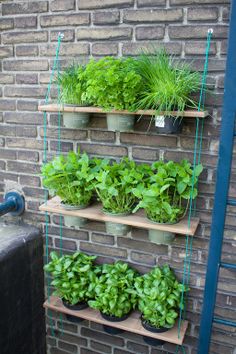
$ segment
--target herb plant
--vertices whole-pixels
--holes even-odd
[[[167,162],[159,161],[152,164],[152,169],[153,173],[149,178],[146,185],[140,184],[134,189],[134,194],[140,199],[140,201],[133,211],[134,212],[141,208],[145,209],[148,218],[153,221],[161,223],[174,223],[184,216],[188,208],[189,201],[192,195],[192,199],[196,198],[197,194],[197,184],[198,178],[203,169],[201,164],[197,165],[194,170],[188,160],[182,160],[179,164],[172,161]]]
[[[137,165],[134,161],[127,158],[123,158],[119,163],[115,162],[111,164],[108,163],[101,168],[99,173],[97,173],[95,177],[96,181],[94,185],[98,196],[102,203],[104,211],[115,214],[120,213],[127,213],[131,212],[135,205],[137,201],[137,199],[133,192],[134,188],[136,188],[141,181],[146,178],[148,173],[150,169],[147,165]]]
[[[85,68],[86,67],[78,64],[73,64],[60,74],[57,79],[57,83],[60,85],[61,93],[61,101],[66,104],[70,104],[77,105],[86,104],[85,100],[86,82],[84,74]]]
[[[64,255],[59,257],[56,252],[51,252],[50,256],[52,260],[48,264],[44,266],[44,270],[52,274],[53,280],[51,284],[56,290],[54,291],[54,295],[58,295],[61,299],[67,302],[72,305],[74,305],[80,302],[86,302],[90,299],[94,297],[95,293],[95,288],[97,273],[99,273],[99,267],[94,267],[93,262],[96,258],[96,256],[89,256],[85,254],[78,252],[72,255]]]
[[[103,108],[106,110],[116,109],[117,110],[122,110],[126,109],[132,111],[133,109],[141,88],[141,77],[134,71],[134,59],[130,58],[127,59],[110,57],[109,56],[96,61],[92,58],[86,66],[85,75],[87,81],[86,98],[95,105]]]
[[[95,300],[90,300],[88,303],[90,307],[100,310],[103,314],[110,315],[108,316],[122,317],[127,314],[133,309],[135,308],[137,301],[136,294],[134,290],[134,283],[137,273],[132,269],[126,263],[118,262],[114,263],[116,264],[103,264],[101,271],[101,275],[97,278],[96,282],[95,291]]]
[[[170,111],[175,110],[181,113],[186,108],[197,108],[197,103],[190,95],[196,93],[200,90],[200,77],[198,72],[193,72],[186,63],[174,62],[174,58],[170,56],[163,50],[152,55],[146,52],[142,53],[135,62],[137,74],[141,76],[143,85],[140,92],[140,96],[135,109],[151,109],[155,110],[157,114],[162,111]]]
[[[89,204],[93,193],[93,186],[92,181],[94,178],[94,174],[102,163],[99,159],[90,160],[86,153],[81,154],[77,154],[71,151],[65,158],[63,155],[56,157],[50,162],[46,164],[42,167],[43,185],[51,190],[60,197],[63,203],[75,206],[85,206]]]
[[[162,267],[156,267],[148,273],[136,278],[135,283],[135,287],[138,298],[138,308],[142,314],[143,320],[147,322],[152,326],[156,328],[172,328],[178,316],[179,309],[184,307],[181,301],[182,292],[187,290],[187,288],[177,280],[173,272],[167,264]]]

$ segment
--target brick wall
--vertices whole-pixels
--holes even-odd
[[[0,53],[1,60],[0,67],[0,191],[2,196],[6,185],[17,184],[22,188],[26,198],[27,210],[23,219],[44,229],[44,215],[37,210],[44,197],[39,174],[43,156],[43,115],[37,111],[38,104],[44,98],[55,51],[58,32],[62,30],[65,35],[61,49],[61,68],[76,60],[85,61],[91,54],[96,57],[107,55],[136,55],[141,48],[164,45],[167,51],[190,61],[195,69],[202,71],[204,59],[205,37],[209,27],[214,29],[210,55],[208,83],[214,90],[214,95],[210,95],[207,101],[211,116],[205,120],[202,161],[205,169],[199,185],[198,213],[201,218],[201,224],[194,239],[191,275],[191,287],[187,315],[190,323],[185,341],[186,354],[195,354],[196,350],[202,301],[213,200],[224,77],[229,9],[229,2],[224,0],[80,0],[16,1],[1,1],[0,10],[2,15],[0,19],[1,38]],[[136,124],[136,133],[107,133],[104,116],[92,117],[90,128],[79,132],[61,128],[62,148],[64,152],[80,147],[92,155],[119,157],[127,155],[138,161],[152,162],[160,157],[178,160],[184,157],[192,159],[193,140],[195,128],[193,119],[185,119],[183,133],[178,136],[158,136],[153,128],[147,133],[147,122],[143,120]],[[116,237],[105,234],[103,223],[92,222],[81,231],[63,228],[63,248],[66,253],[79,249],[99,255],[99,261],[110,261],[117,259],[128,261],[141,271],[146,271],[156,264],[169,263],[180,277],[183,271],[185,239],[178,236],[172,246],[158,246],[148,242],[146,230],[134,229],[128,237]],[[48,331],[48,354],[78,353],[85,354],[108,353],[120,354],[133,353],[175,353],[175,346],[166,343],[163,349],[151,348],[144,343],[141,337],[128,333],[114,337],[104,334],[100,325],[85,322],[78,326],[64,321],[64,336],[60,337],[59,320],[55,312],[53,320],[57,330],[55,339]],[[220,275],[219,290],[215,312],[220,316],[235,317],[236,285],[232,272],[223,269]],[[212,335],[212,343],[210,353],[233,354],[236,343],[233,329],[215,324]],[[223,259],[231,261],[236,225],[234,209],[230,207],[223,252]],[[57,147],[57,114],[50,114],[48,118],[48,157],[55,155]],[[59,216],[52,215],[49,230],[51,248],[59,249]],[[235,195],[235,169],[233,175],[230,193]]]

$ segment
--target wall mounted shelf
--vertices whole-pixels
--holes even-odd
[[[45,203],[41,205],[39,209],[42,211],[46,211],[52,213],[64,215],[83,217],[91,220],[102,221],[108,221],[128,225],[139,228],[159,230],[171,232],[176,234],[180,234],[193,236],[195,233],[200,220],[199,218],[192,218],[191,221],[190,227],[188,227],[188,219],[186,218],[182,219],[179,223],[173,224],[161,224],[153,223],[146,218],[143,211],[140,211],[134,214],[129,215],[125,216],[115,216],[103,214],[101,210],[102,207],[101,204],[96,204],[88,207],[84,209],[72,210],[65,210],[61,204],[59,197],[54,197]]]
[[[103,319],[98,311],[90,308],[78,311],[71,310],[65,307],[62,302],[58,297],[51,296],[44,304],[44,307],[51,310],[70,315],[80,318],[112,327],[117,328],[134,333],[145,336],[171,343],[179,345],[182,345],[185,333],[186,333],[188,322],[183,320],[180,329],[180,333],[178,333],[178,320],[174,327],[166,332],[162,333],[153,333],[148,331],[143,328],[140,319],[140,313],[134,311],[125,321],[117,322],[111,322]]]
[[[83,106],[85,107],[77,106],[60,106],[57,104],[48,104],[46,105],[39,105],[38,108],[39,111],[56,112],[60,111],[61,112],[76,112],[99,113],[111,113],[122,114],[141,115],[145,115],[154,116],[156,112],[154,111],[156,110],[139,110],[135,112],[131,112],[126,110],[118,111],[120,110],[113,110],[109,112],[105,111],[101,108],[97,107]],[[196,118],[204,118],[208,116],[209,115],[208,111],[186,110],[187,111],[180,112],[176,111],[164,112],[159,112],[158,115],[175,116],[185,117]]]

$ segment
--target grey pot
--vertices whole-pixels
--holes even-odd
[[[127,235],[128,232],[130,232],[131,228],[129,225],[127,225],[111,222],[105,222],[106,229],[106,233],[113,235],[119,236],[123,236]]]
[[[164,244],[168,245],[172,243],[175,237],[175,235],[174,233],[165,231],[159,230],[150,229],[148,232],[149,238],[150,241],[157,244]]]
[[[66,128],[77,129],[83,128],[87,127],[87,126],[89,122],[89,113],[83,112],[63,112],[63,119],[64,125]]]
[[[79,229],[84,226],[87,222],[87,219],[82,217],[66,215],[64,215],[64,222],[65,226],[70,227],[74,227],[75,229]],[[67,210],[78,210],[86,208],[86,206],[74,206],[61,203],[64,209]]]
[[[119,131],[123,132],[128,131],[133,131],[134,128],[135,116],[130,114],[123,114],[107,113],[106,118],[107,116],[107,126],[108,130],[113,131]]]
[[[106,233],[117,236],[125,236],[131,230],[131,226],[119,223],[112,222],[108,221],[105,222],[106,229]],[[130,215],[130,212],[120,213],[111,213],[107,212],[104,210],[102,210],[104,214],[114,216],[123,216]]]

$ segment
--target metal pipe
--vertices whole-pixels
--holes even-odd
[[[0,216],[2,216],[8,213],[15,216],[21,215],[24,211],[25,207],[25,201],[23,195],[20,194],[20,193],[13,191],[9,192],[5,195],[5,197],[3,203],[0,204]]]

